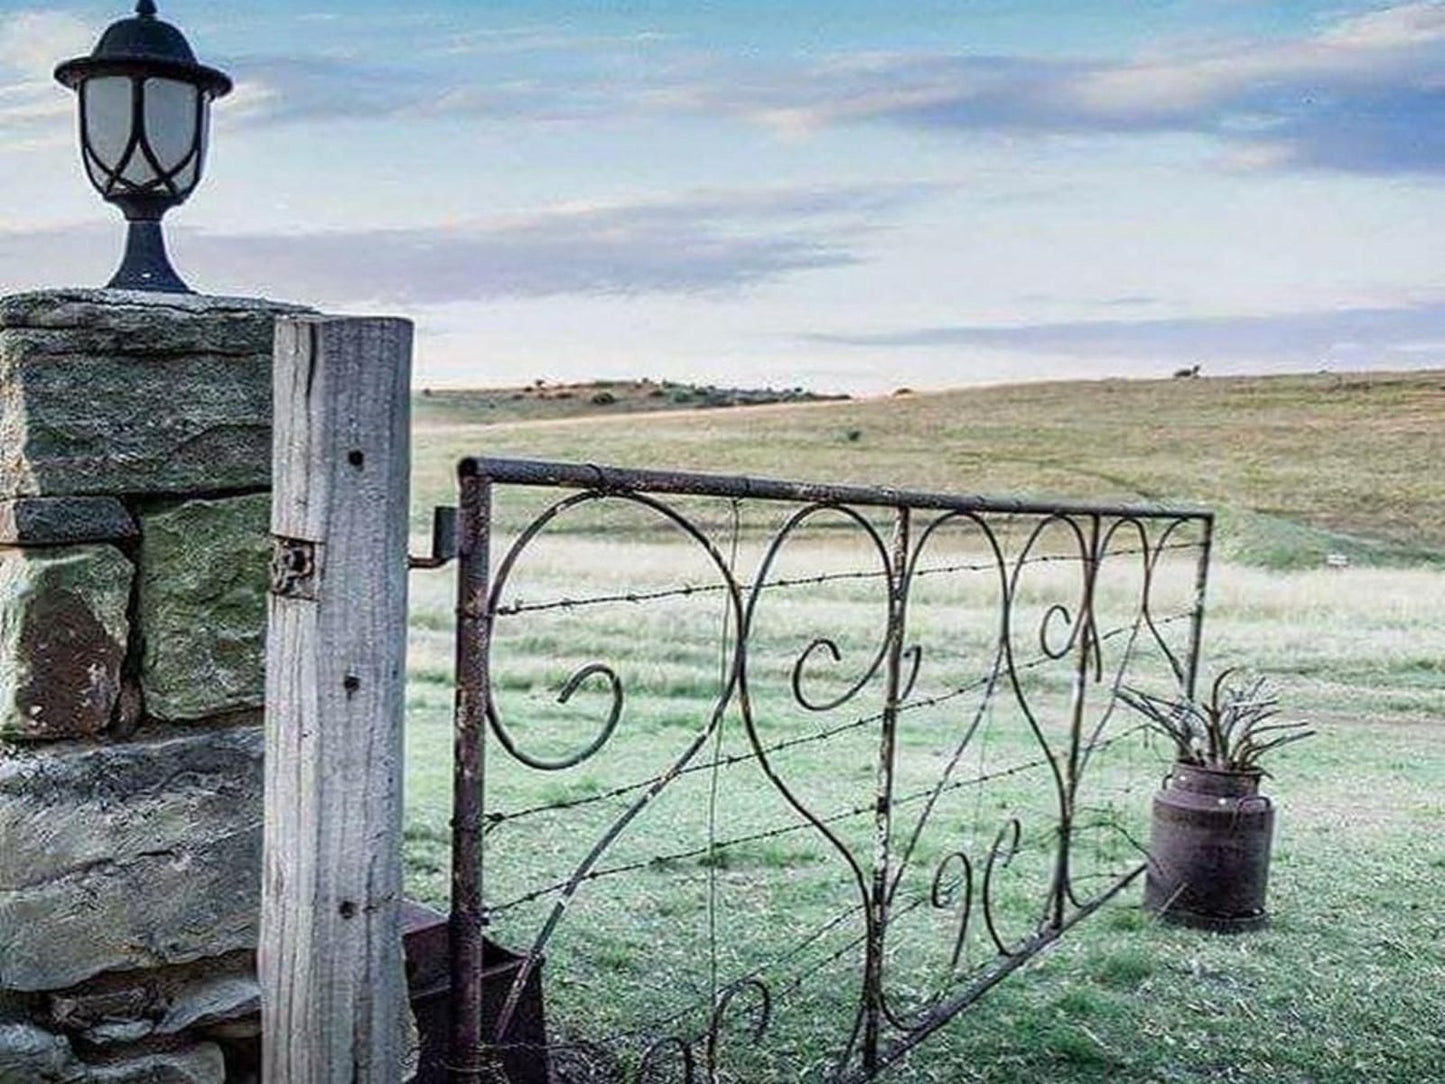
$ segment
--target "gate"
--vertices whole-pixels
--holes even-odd
[[[1207,510],[1015,500],[475,457],[461,463],[451,938],[452,994],[451,1072],[453,1081],[867,1080],[891,1066],[1127,887],[1147,868],[1140,840],[1150,792],[1168,755],[1116,700],[1121,686],[1192,693],[1196,676],[1213,521]]]

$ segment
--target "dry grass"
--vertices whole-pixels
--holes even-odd
[[[425,504],[449,502],[455,460],[463,454],[504,455],[888,484],[964,492],[1019,493],[1104,499],[1194,500],[1223,508],[1225,552],[1253,564],[1317,567],[1326,552],[1342,552],[1363,563],[1441,560],[1445,550],[1445,489],[1437,480],[1445,454],[1445,373],[1422,373],[1061,383],[995,387],[863,401],[655,415],[646,420],[589,418],[570,422],[420,429],[417,445],[417,495]]]

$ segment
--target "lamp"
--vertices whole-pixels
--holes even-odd
[[[135,16],[115,23],[105,31],[91,55],[61,63],[54,73],[57,80],[78,93],[82,157],[88,176],[101,197],[119,207],[129,223],[125,256],[109,288],[182,293],[191,292],[170,265],[160,224],[166,212],[185,201],[200,182],[206,153],[211,102],[231,92],[233,82],[222,72],[199,64],[181,31],[158,18],[154,0],[138,0]]]

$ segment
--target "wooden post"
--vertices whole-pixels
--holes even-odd
[[[400,926],[404,692],[409,494],[409,401],[411,325],[403,320],[288,316],[278,321],[276,337],[272,529],[276,546],[267,643],[264,871],[259,955],[265,1084],[396,1084],[401,1080],[406,999]]]

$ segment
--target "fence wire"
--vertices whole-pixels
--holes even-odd
[[[1191,690],[1197,670],[1213,519],[1205,511],[1008,501],[514,461],[475,460],[464,463],[453,928],[477,933],[458,942],[454,1079],[629,1081],[809,1080],[847,1082],[873,1078],[1126,887],[1144,870],[1137,818],[1154,762],[1142,726],[1118,710],[1117,691],[1128,683]],[[610,520],[606,568],[541,562],[540,598],[528,601],[520,585],[529,562],[561,531],[577,546],[577,519],[602,508],[665,524],[709,577],[615,589],[619,577],[659,578],[655,531],[630,542]],[[652,653],[679,657],[690,694],[629,700],[636,657]],[[573,669],[548,708],[531,697],[547,683],[528,656],[558,641],[600,658]],[[496,531],[498,496],[549,488],[567,490],[505,538]],[[482,978],[481,930],[517,950],[507,978]],[[873,631],[801,627],[855,615],[859,585],[878,603]],[[869,555],[867,564],[787,575],[785,559],[836,561],[849,547]],[[982,595],[931,596],[920,584],[980,578]],[[970,651],[987,660],[970,677],[930,689]],[[583,629],[589,614],[618,605],[636,616]],[[540,987],[547,993],[547,1034],[527,1015]],[[780,516],[765,532],[743,518],[753,505]],[[939,559],[948,539],[975,552]],[[517,626],[548,621],[549,638]],[[966,631],[947,622],[981,617]]]

